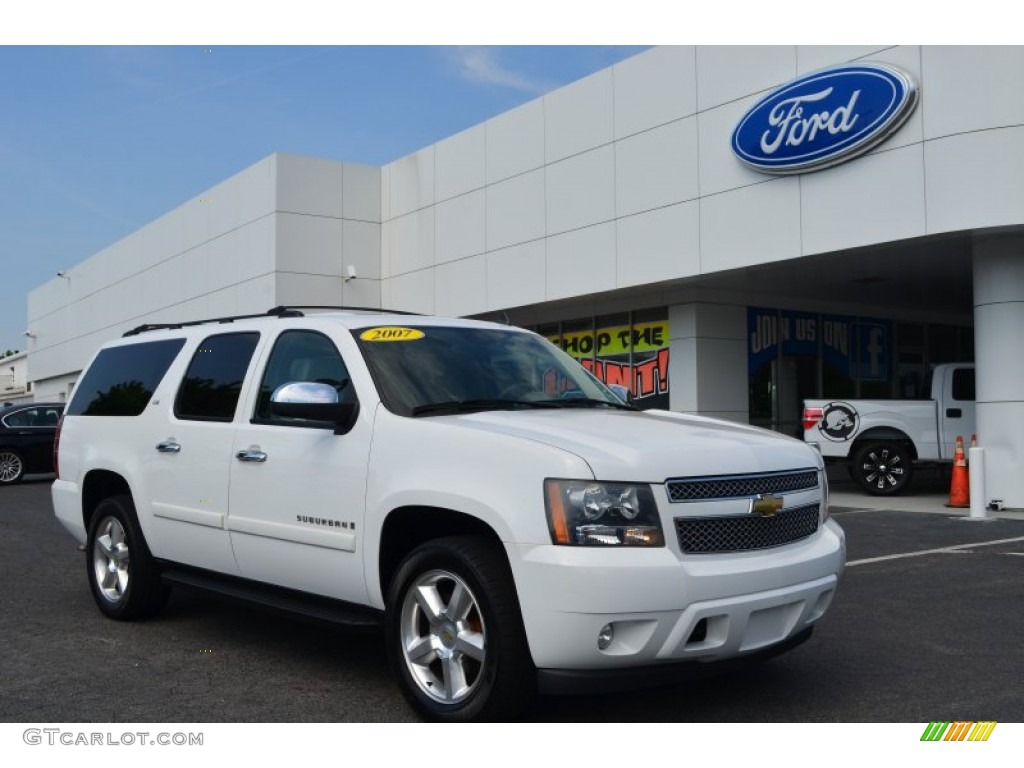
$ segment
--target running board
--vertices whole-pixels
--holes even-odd
[[[360,631],[378,631],[383,625],[383,612],[369,607],[258,582],[170,564],[161,563],[161,578],[168,584],[210,592],[273,610],[287,613]]]

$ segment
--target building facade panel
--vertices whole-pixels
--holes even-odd
[[[612,220],[615,216],[615,165],[614,150],[610,144],[596,149],[585,152],[547,166],[545,176],[546,234],[553,235]]]
[[[921,104],[927,140],[999,127],[1024,125],[1024,91],[1021,87],[1021,75],[1024,71],[1024,46],[938,46],[922,48],[922,74],[927,82],[927,96]]]
[[[546,233],[545,170],[540,168],[488,186],[486,192],[486,250],[495,250],[542,238]]]
[[[614,147],[615,159],[615,207],[617,216],[621,217],[694,199],[699,195],[697,160],[697,121],[694,116],[672,122],[616,142]]]
[[[435,147],[431,146],[389,164],[390,170],[388,187],[389,201],[389,217],[397,217],[405,215],[431,205],[435,202]]]
[[[607,69],[575,82],[571,88],[563,88],[552,92],[544,97],[545,123],[545,161],[550,164],[566,158],[610,143],[613,138],[613,81],[611,69]]]
[[[488,311],[487,291],[486,258],[483,254],[456,261],[450,262],[435,270],[435,313],[447,316],[464,316],[482,313]]]
[[[704,197],[700,199],[701,265],[703,274],[798,257],[802,252],[801,238],[799,178],[789,177],[766,181],[720,194]]]
[[[926,234],[924,158],[919,144],[898,149],[882,151],[832,169],[827,173],[809,174],[800,178],[800,204],[803,254],[813,254],[921,236]],[[886,184],[878,185],[878,178],[886,178]]]
[[[614,289],[616,280],[616,226],[613,221],[550,237],[547,241],[546,280],[546,299],[551,300],[589,294]]]
[[[1024,207],[1024,125],[955,135],[927,142],[924,149],[926,172],[926,193],[928,204],[928,232],[945,232],[975,228],[1019,225]]]
[[[435,174],[436,198],[438,203],[474,190],[480,189],[485,185],[486,151],[486,126],[482,124],[441,141],[436,145],[435,160]]]
[[[659,46],[624,61],[613,67],[614,89],[614,138],[619,139],[649,130],[696,114],[697,108],[695,71],[696,65],[696,49],[692,46]]]
[[[792,46],[698,46],[696,53],[696,69],[698,110],[703,111],[760,93],[796,76],[796,49]]]
[[[500,310],[540,303],[546,299],[546,243],[543,239],[497,250],[486,253],[486,265],[488,310]]]
[[[796,47],[797,74],[801,75],[822,69],[843,62],[850,62],[863,59],[875,60],[883,52],[888,50],[893,46],[853,45],[836,46],[816,45],[801,45]]]
[[[655,283],[697,275],[700,271],[700,210],[698,200],[659,208],[619,219],[616,223],[616,288]]]
[[[545,107],[543,98],[538,98],[491,119],[485,124],[486,136],[486,183],[490,185],[542,167],[545,161]]]
[[[442,201],[436,205],[436,246],[435,263],[441,264],[484,252],[486,245],[485,193],[483,188]]]

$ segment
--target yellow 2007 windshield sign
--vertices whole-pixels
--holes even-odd
[[[403,341],[422,339],[425,335],[423,331],[416,329],[400,327],[378,327],[369,329],[361,333],[359,338],[365,341],[378,342]]]

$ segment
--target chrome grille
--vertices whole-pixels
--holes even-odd
[[[696,478],[669,479],[665,482],[670,502],[682,502],[749,497],[770,493],[779,494],[812,489],[818,487],[818,471],[813,469],[803,469],[798,471]]]
[[[819,504],[815,503],[781,511],[773,516],[765,517],[755,514],[715,517],[675,518],[675,524],[681,552],[691,554],[747,551],[779,546],[805,538],[816,532],[819,526]]]

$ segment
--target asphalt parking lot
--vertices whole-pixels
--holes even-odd
[[[742,722],[927,722],[935,720],[1024,721],[1024,655],[1019,651],[1024,625],[1024,519],[966,520],[962,514],[862,508],[846,493],[833,513],[847,531],[849,564],[836,601],[810,641],[790,653],[743,673],[634,693],[539,700],[526,719],[539,721]],[[93,604],[86,581],[84,555],[51,514],[48,478],[0,489],[0,640],[4,661],[0,675],[0,722],[392,722],[416,720],[391,679],[379,636],[348,634],[198,593],[177,590],[159,620],[122,624],[103,618]]]

